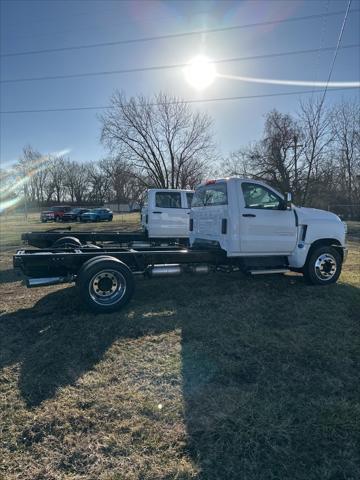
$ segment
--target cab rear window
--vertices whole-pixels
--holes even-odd
[[[163,208],[181,208],[181,196],[180,192],[157,192],[155,197],[155,201],[156,207]]]
[[[227,196],[227,187],[226,183],[216,183],[218,184],[205,185],[200,187],[196,189],[192,202],[192,207],[208,206],[225,205],[228,203]]]

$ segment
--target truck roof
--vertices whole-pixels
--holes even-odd
[[[153,189],[148,189],[148,192],[154,191],[159,192],[187,192],[191,193],[195,191],[194,190],[188,189],[175,189],[157,188],[151,188]]]
[[[198,187],[206,185],[224,182],[235,181],[239,181],[252,182],[264,184],[266,181],[257,180],[252,178],[244,177],[237,177],[234,176],[230,177],[213,179],[209,179],[203,182],[196,187]]]

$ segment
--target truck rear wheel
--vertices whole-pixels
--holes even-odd
[[[309,256],[304,267],[303,272],[305,278],[308,283],[316,285],[326,285],[334,283],[337,281],[341,273],[342,263],[342,259],[340,254],[336,248],[329,246],[320,246],[312,251]]]
[[[134,279],[131,271],[122,261],[110,256],[101,256],[90,260],[83,265],[80,271],[76,282],[79,289],[81,298],[89,309],[101,313],[114,312],[123,307],[132,297],[134,290]]]
[[[67,236],[68,237],[63,237],[58,239],[53,243],[53,247],[56,248],[73,248],[82,247],[81,243],[79,239],[75,237]]]

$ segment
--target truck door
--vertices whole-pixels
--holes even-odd
[[[272,190],[260,184],[249,182],[242,182],[241,184],[243,204],[240,210],[240,237],[241,251],[244,253],[265,254],[289,254],[294,250],[297,240],[297,230],[294,212],[292,209],[284,209],[284,200]]]
[[[186,210],[182,208],[182,193],[173,191],[159,191],[155,193],[155,198],[151,208],[149,208],[149,235],[153,238],[174,238],[188,236],[188,225],[189,219]]]
[[[225,181],[219,182],[210,180],[204,185],[197,189],[192,202],[192,208],[196,209],[196,219],[194,222],[194,231],[197,236],[202,239],[217,240],[222,233],[223,225],[223,220],[228,218],[227,212],[228,210],[227,185]]]

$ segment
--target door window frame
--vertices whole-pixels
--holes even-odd
[[[241,183],[241,187],[244,203],[244,208],[253,210],[255,209],[265,211],[281,211],[285,210],[283,207],[284,204],[284,200],[279,194],[275,192],[271,189],[263,185],[257,184],[259,183],[249,182],[243,182]],[[279,199],[279,203],[278,207],[271,207],[265,208],[267,207],[251,206],[247,206],[246,201],[245,193],[243,187],[244,185],[248,185],[255,186],[261,188],[274,196]]]

